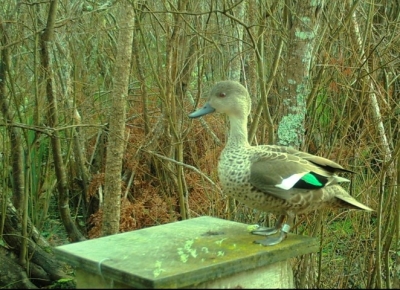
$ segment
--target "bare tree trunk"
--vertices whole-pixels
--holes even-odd
[[[361,66],[361,70],[365,76],[364,81],[367,88],[367,91],[369,98],[371,111],[377,125],[377,133],[380,138],[380,142],[383,148],[384,152],[384,163],[391,159],[392,156],[387,136],[383,122],[381,112],[377,98],[378,89],[375,85],[371,75],[366,56],[368,54],[364,48],[356,13],[356,10],[353,11],[351,25],[351,30],[354,42],[356,44],[360,58],[359,57],[359,62]],[[392,165],[390,171],[392,177],[394,174],[394,169]]]
[[[367,35],[362,37],[357,17],[356,9],[354,9],[352,14],[351,29],[353,41],[358,51],[360,68],[361,75],[365,76],[360,81],[368,98],[369,107],[376,125],[376,130],[379,137],[379,142],[383,151],[383,164],[389,164],[388,169],[382,170],[380,177],[380,187],[381,193],[379,197],[379,203],[377,221],[376,248],[376,257],[374,270],[370,281],[373,281],[370,286],[375,288],[390,288],[390,279],[386,279],[386,285],[383,285],[382,277],[390,277],[388,266],[383,268],[382,261],[390,262],[386,259],[382,259],[389,253],[392,235],[385,235],[385,229],[388,230],[389,226],[383,226],[389,224],[389,220],[383,220],[384,215],[384,211],[389,212],[388,208],[392,203],[391,198],[394,202],[394,197],[395,193],[391,194],[384,194],[387,190],[385,188],[387,183],[391,184],[395,178],[395,162],[387,163],[393,158],[381,113],[381,109],[377,97],[377,91],[379,94],[379,88],[375,85],[375,81],[372,76],[374,69],[369,67],[371,63],[367,58],[367,52],[363,42],[363,37],[367,39]],[[373,25],[372,20],[372,15],[369,16],[367,26]],[[348,8],[352,7],[348,0],[347,4]],[[383,242],[386,241],[386,248]]]
[[[279,38],[272,65],[269,69],[269,75],[268,80],[264,79],[266,75],[264,63],[265,56],[264,49],[265,51],[264,36],[263,37],[267,17],[275,12],[276,7],[274,5],[262,14],[266,15],[259,20],[260,24],[257,33],[253,38],[258,40],[254,51],[255,59],[255,63],[260,91],[259,101],[256,108],[251,126],[249,132],[249,142],[251,143],[255,139],[256,133],[261,115],[262,112],[266,123],[265,125],[268,132],[268,144],[275,144],[274,126],[267,99],[273,83],[275,79],[280,62],[284,40],[282,36],[278,36]],[[262,139],[260,143],[265,143]]]
[[[115,65],[112,104],[110,110],[110,120],[105,175],[105,194],[103,210],[102,231],[102,235],[108,235],[120,232],[119,231],[121,196],[121,176],[123,156],[126,142],[125,137],[126,98],[128,93],[130,70],[130,66],[132,55],[133,29],[134,27],[134,10],[129,1],[122,1],[119,5],[120,24],[119,27],[117,59]]]
[[[52,0],[50,4],[46,28],[41,39],[41,62],[46,84],[46,93],[49,104],[48,113],[48,124],[50,128],[56,128],[58,125],[58,119],[57,96],[55,92],[54,77],[52,70],[52,48],[54,36],[54,28],[57,11],[57,0]],[[64,162],[62,156],[61,144],[58,131],[53,131],[51,138],[51,142],[57,180],[58,194],[58,205],[62,222],[71,241],[79,241],[84,239],[84,238],[74,223],[71,217],[69,203],[69,194],[67,184],[67,180]]]
[[[71,76],[71,65],[73,62],[71,58],[69,47],[66,38],[68,34],[65,30],[64,33],[59,33],[56,44],[58,56],[58,70],[59,74],[58,79],[63,98],[64,108],[65,119],[71,119],[73,123],[77,127],[72,127],[71,130],[66,132],[68,139],[72,140],[72,144],[74,155],[74,157],[69,163],[70,168],[74,166],[77,173],[76,179],[80,181],[79,183],[81,190],[81,194],[77,203],[77,204],[82,203],[82,208],[83,220],[87,220],[87,212],[88,212],[86,199],[88,195],[89,173],[87,166],[88,162],[86,158],[86,154],[84,139],[85,139],[79,126],[81,123],[81,116],[74,98],[73,86]]]
[[[24,266],[27,262],[26,250],[27,246],[27,211],[27,202],[28,200],[25,194],[25,186],[24,165],[23,161],[24,157],[24,153],[20,129],[11,126],[7,127],[10,138],[11,152],[13,190],[12,201],[17,210],[17,214],[23,223],[21,227],[21,231],[19,236],[21,245],[19,259],[19,263]],[[0,75],[0,103],[1,111],[6,121],[11,124],[14,120],[6,95],[6,87],[7,73],[9,73],[9,48],[3,48],[1,52]],[[7,42],[7,34],[4,22],[0,27],[2,34],[1,42],[4,46]]]
[[[137,72],[136,76],[140,84],[140,94],[142,97],[142,105],[144,124],[144,131],[146,136],[149,134],[150,130],[149,126],[150,122],[149,122],[148,99],[148,91],[146,85],[146,81],[144,68],[143,61],[140,56],[139,45],[140,44],[141,30],[140,15],[135,18],[135,33],[134,37],[132,41],[132,51],[135,68]]]
[[[188,73],[188,69],[192,69],[190,64],[185,57],[191,54],[189,49],[190,43],[185,33],[185,23],[183,15],[177,13],[166,17],[171,19],[172,26],[167,29],[168,39],[166,45],[165,76],[164,83],[159,83],[162,94],[163,108],[162,106],[163,117],[165,121],[163,124],[162,134],[158,139],[158,146],[164,151],[163,154],[176,161],[183,162],[183,140],[182,133],[183,129],[182,125],[183,115],[182,107],[185,93],[187,88]],[[179,212],[182,219],[188,219],[187,190],[182,167],[171,162],[165,163],[160,160],[156,160],[155,164],[160,181],[163,183],[163,191],[173,197],[177,196],[179,203]],[[168,6],[175,11],[183,11],[188,9],[189,5],[189,0],[179,1],[176,8],[173,3],[168,3]],[[186,76],[181,76],[183,72]]]
[[[241,81],[244,76],[243,66],[244,61],[242,52],[243,50],[243,35],[244,27],[241,25],[237,25],[237,23],[230,19],[233,30],[233,36],[235,37],[235,41],[231,48],[231,54],[232,60],[229,67],[229,79],[237,81]],[[236,18],[243,22],[247,6],[245,2],[244,2],[237,6],[238,10],[237,15],[235,15]]]

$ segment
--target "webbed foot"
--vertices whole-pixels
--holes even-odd
[[[277,233],[279,229],[274,227],[272,228],[262,227],[260,227],[255,230],[251,231],[252,234],[259,235],[268,236]]]
[[[290,230],[290,226],[287,224],[285,224],[283,225],[278,237],[267,237],[267,238],[262,240],[258,240],[254,241],[254,243],[263,245],[264,246],[270,246],[278,244],[284,240],[287,236],[287,234]]]
[[[272,235],[278,233],[279,229],[280,229],[285,218],[285,215],[281,215],[277,220],[274,227],[272,228],[263,227],[259,227],[256,229],[251,231],[252,234],[259,235],[267,236]]]

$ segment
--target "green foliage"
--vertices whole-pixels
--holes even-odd
[[[64,278],[60,279],[56,282],[49,286],[48,289],[76,289],[76,281],[72,278]]]
[[[327,100],[328,96],[327,94],[318,94],[316,98],[315,111],[314,113],[316,117],[316,120],[318,120],[318,128],[328,128],[331,124],[333,118],[331,110],[331,108],[328,104]]]
[[[50,186],[53,182],[54,178],[54,173],[48,169],[50,169],[50,141],[47,135],[41,134],[34,130],[30,130],[26,132],[26,142],[27,146],[24,166],[25,164],[25,171],[26,189],[30,196],[29,201],[29,211],[32,222],[40,229],[42,228],[44,222],[47,218],[49,203]],[[34,121],[33,116],[26,116],[29,125],[34,125]]]

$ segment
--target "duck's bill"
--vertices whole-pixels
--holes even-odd
[[[197,118],[205,115],[211,113],[212,113],[216,110],[207,102],[203,107],[190,114],[189,113],[189,118]]]

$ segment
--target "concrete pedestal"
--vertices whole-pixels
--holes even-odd
[[[56,247],[56,253],[60,259],[76,267],[77,288],[239,288],[294,288],[292,270],[290,264],[290,258],[318,251],[319,245],[317,239],[291,234],[280,244],[267,247],[253,243],[253,240],[263,238],[249,233],[245,224],[205,216],[188,220],[172,223],[62,246]]]

